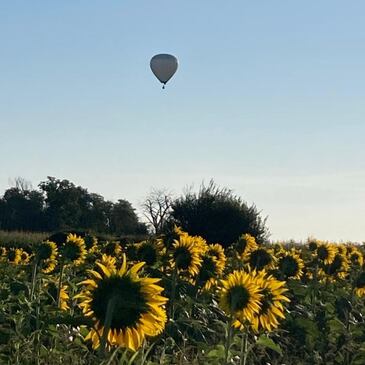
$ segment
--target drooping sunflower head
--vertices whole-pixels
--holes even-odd
[[[322,242],[318,244],[317,253],[317,257],[320,261],[326,265],[328,265],[332,263],[336,254],[336,247],[332,244],[330,244],[326,242]]]
[[[359,297],[361,297],[365,296],[365,271],[364,271],[360,273],[356,279],[354,285],[354,290],[355,294]]]
[[[236,251],[238,256],[243,259],[246,256],[251,252],[257,249],[259,247],[258,246],[254,237],[249,234],[243,234],[243,235],[239,237],[238,241],[234,244],[234,247]]]
[[[293,250],[287,251],[281,254],[278,259],[277,266],[279,272],[281,277],[285,280],[290,278],[299,280],[303,274],[304,262],[297,253]]]
[[[256,270],[259,271],[264,269],[268,270],[274,268],[275,264],[275,257],[272,252],[271,250],[263,248],[257,248],[257,249],[250,252],[246,260],[252,270]]]
[[[151,266],[155,265],[158,261],[161,255],[164,253],[165,249],[161,240],[147,240],[139,243],[135,245],[136,247],[136,257],[138,261],[142,261],[146,263],[146,265]]]
[[[103,273],[93,270],[89,270],[90,278],[81,283],[86,287],[76,298],[80,300],[80,305],[85,315],[94,321],[94,327],[85,338],[92,341],[94,349],[100,346],[100,338],[108,331],[106,338],[109,345],[113,345],[125,347],[135,351],[142,346],[145,336],[156,336],[163,331],[167,318],[164,306],[168,299],[160,295],[164,289],[157,284],[161,279],[139,277],[139,272],[144,263],[137,264],[128,269],[125,255],[123,255],[123,262],[119,270],[109,270],[103,264],[97,263]]]
[[[11,248],[6,252],[6,256],[9,263],[12,264],[18,265],[21,261],[21,250],[16,248]]]
[[[226,279],[221,281],[222,287],[220,297],[220,305],[227,315],[238,320],[242,323],[250,322],[253,320],[254,316],[258,314],[261,307],[261,302],[262,294],[260,294],[260,288],[252,274],[241,271],[233,271]]]
[[[291,302],[284,294],[289,290],[285,286],[285,281],[280,281],[271,276],[266,274],[264,270],[256,274],[256,280],[261,290],[262,295],[261,300],[262,304],[260,309],[258,315],[254,316],[251,324],[254,331],[258,333],[261,329],[270,332],[279,326],[279,320],[285,318],[283,302]]]
[[[83,239],[75,234],[69,234],[66,241],[62,247],[61,251],[62,259],[67,263],[71,263],[77,266],[83,263],[86,257],[87,251],[85,247],[85,243]]]
[[[203,253],[204,252],[208,249],[208,245],[205,239],[200,236],[192,236],[193,241],[194,239],[194,244],[199,250],[199,251]]]
[[[195,245],[195,241],[193,237],[187,236],[181,236],[179,240],[175,240],[172,251],[172,256],[170,262],[172,267],[176,269],[180,273],[185,273],[194,276],[198,274],[201,263],[201,257],[202,252],[199,246]]]
[[[48,240],[42,242],[35,247],[35,256],[38,262],[48,260],[56,260],[58,255],[58,250],[57,246],[55,242],[49,241]]]

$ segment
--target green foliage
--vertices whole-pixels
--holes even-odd
[[[230,190],[218,188],[212,180],[207,187],[202,185],[198,193],[189,192],[172,203],[172,216],[176,224],[180,226],[191,235],[197,235],[201,236],[211,243],[220,242],[225,248],[237,240],[242,234],[248,233],[255,237],[258,243],[262,243],[269,234],[265,225],[265,219],[261,218],[260,214],[255,205],[249,206],[238,197],[234,195]]]

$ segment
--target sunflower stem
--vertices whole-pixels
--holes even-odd
[[[58,286],[57,299],[57,305],[59,309],[61,305],[61,293],[62,283],[64,268],[64,262],[63,259],[60,263],[60,273]]]
[[[38,262],[37,257],[34,261],[34,263],[32,273],[32,283],[30,296],[30,300],[33,300],[34,293],[35,291],[37,275],[37,270]]]
[[[232,327],[232,318],[229,318],[228,322],[227,323],[226,340],[225,347],[225,351],[224,364],[229,364],[229,350],[231,345]]]
[[[173,319],[174,317],[174,310],[175,300],[176,290],[177,276],[177,272],[176,267],[173,272],[172,277],[171,286],[172,284],[171,293],[171,297],[169,303],[170,303],[169,310],[169,315],[170,319]]]
[[[241,346],[240,361],[240,365],[246,365],[248,353],[247,349],[248,345],[248,333],[247,328],[241,338]]]
[[[108,336],[111,326],[111,324],[115,307],[116,303],[116,297],[113,297],[109,299],[107,306],[106,316],[105,319],[104,328],[101,340],[101,344],[100,348],[103,355],[105,355],[106,351],[106,347]]]

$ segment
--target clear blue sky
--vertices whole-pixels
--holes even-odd
[[[219,185],[230,187],[249,203],[254,202],[268,220],[273,239],[304,239],[309,235],[335,240],[365,240],[364,218],[365,214],[365,1],[314,1],[212,1],[146,1],[65,1],[0,1],[0,195],[9,185],[9,180],[20,175],[36,184],[48,175],[68,179],[110,199],[126,198],[136,207],[152,187],[168,188],[178,195],[187,186],[214,178]],[[164,92],[149,69],[149,60],[155,53],[172,53],[179,58],[180,68]]]

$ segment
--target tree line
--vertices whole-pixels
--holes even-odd
[[[229,189],[219,187],[212,181],[207,185],[202,184],[198,192],[189,190],[177,198],[173,198],[172,194],[164,190],[152,190],[141,206],[146,222],[140,220],[130,202],[124,199],[120,199],[116,202],[106,200],[101,195],[88,192],[88,190],[65,179],[61,180],[54,177],[49,177],[44,181],[40,182],[35,190],[23,179],[19,178],[15,180],[15,186],[8,188],[0,199],[0,230],[17,230],[50,232],[78,230],[88,232],[107,234],[118,236],[122,235],[169,234],[175,225],[179,226],[190,234],[202,236],[211,243],[219,243],[226,247],[237,240],[241,234],[248,233],[254,236],[258,242],[262,242],[269,236],[265,220],[254,204],[249,206]]]

